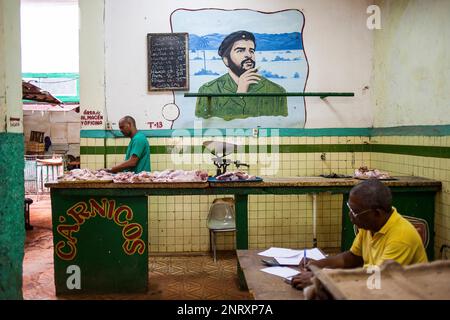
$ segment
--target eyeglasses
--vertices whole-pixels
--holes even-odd
[[[365,213],[372,211],[372,209],[368,209],[358,213],[355,213],[351,207],[350,206],[348,202],[346,203],[349,210],[349,211],[354,218],[355,218]]]

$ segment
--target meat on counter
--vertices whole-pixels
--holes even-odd
[[[58,177],[58,181],[70,182],[79,181],[113,181],[113,174],[103,170],[78,169],[73,169],[62,176]]]
[[[131,172],[125,172],[117,173],[114,177],[114,182],[119,183],[137,183],[160,182],[203,182],[207,181],[208,175],[207,171],[199,170],[186,171],[184,170],[163,170],[165,171],[142,172],[135,174]]]
[[[252,180],[256,180],[256,176],[253,176],[241,171],[238,171],[234,172],[227,172],[223,174],[216,177],[216,180],[227,181],[233,181]]]
[[[391,177],[388,172],[377,170],[379,169],[370,169],[369,170],[367,166],[363,166],[358,169],[356,169],[354,174],[354,178],[367,179],[390,179]]]

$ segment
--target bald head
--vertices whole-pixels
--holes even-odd
[[[370,179],[362,182],[352,188],[350,192],[350,197],[361,199],[359,200],[364,203],[365,209],[380,209],[387,213],[390,213],[392,209],[392,195],[390,189],[377,179]]]
[[[137,132],[135,119],[133,117],[129,116],[124,116],[126,117],[121,118],[119,122],[119,128],[123,135],[127,137],[133,137],[136,132]]]
[[[122,121],[130,124],[131,126],[132,124],[132,127],[136,128],[136,122],[134,118],[130,116],[123,116],[125,117],[121,118],[119,122],[123,122]]]

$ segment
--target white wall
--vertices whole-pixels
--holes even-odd
[[[80,42],[80,68],[79,72],[80,76],[80,105],[81,113],[86,110],[99,111],[104,116],[105,108],[105,58],[104,21],[104,0],[79,0],[80,18],[80,32],[79,36]],[[97,126],[83,127],[81,129],[105,129],[104,125]]]
[[[156,120],[155,107],[160,107],[173,100],[170,93],[147,92],[147,60],[146,33],[170,32],[170,13],[179,8],[221,8],[226,9],[245,8],[269,12],[286,9],[299,9],[305,14],[305,27],[303,33],[305,51],[309,61],[309,76],[306,92],[322,92],[326,91],[339,92],[355,92],[356,97],[337,98],[331,97],[324,101],[316,97],[306,98],[307,109],[308,113],[306,127],[313,128],[340,127],[367,127],[372,125],[372,115],[371,106],[372,32],[366,28],[367,8],[371,1],[340,0],[296,1],[283,0],[277,1],[208,1],[198,0],[189,2],[189,6],[174,0],[156,2],[143,0],[124,1],[120,0],[105,0],[104,55],[99,42],[102,38],[101,20],[92,16],[87,22],[87,6],[95,6],[98,14],[102,10],[100,1],[93,1],[94,5],[86,3],[92,1],[80,1],[82,28],[84,23],[93,23],[94,18],[97,24],[90,29],[91,33],[83,38],[83,29],[80,35],[82,48],[97,38],[97,45],[89,48],[92,59],[87,58],[86,49],[81,48],[81,55],[85,51],[85,66],[80,65],[80,73],[89,67],[99,72],[105,64],[105,101],[107,117],[115,123],[122,115],[129,114],[136,116],[139,129],[148,129],[146,122]],[[97,72],[93,88],[85,85],[80,94],[82,110],[88,108],[102,108],[101,94],[102,80],[101,75]],[[83,96],[98,96],[98,103],[92,99],[83,101]],[[367,85],[369,90],[363,90]]]
[[[374,61],[375,89],[374,101],[375,127],[383,127],[407,125],[437,125],[450,124],[450,21],[448,16],[450,12],[450,1],[434,0],[427,1],[415,0],[399,0],[397,1],[380,1],[380,5],[382,17],[382,29],[376,32]]]
[[[23,116],[22,107],[22,90],[20,69],[20,58],[21,54],[20,41],[20,5],[19,1],[0,0],[0,132],[20,133],[24,130],[22,120]],[[19,119],[19,122],[11,121],[11,119]]]
[[[372,1],[334,1],[323,0],[319,1],[289,1],[293,3],[303,3],[299,7],[305,14],[304,44],[309,63],[309,77],[305,92],[354,92],[356,96],[343,98],[329,97],[325,102],[317,98],[306,98],[308,116],[307,127],[312,128],[371,127],[373,119],[371,97],[373,34],[366,26],[367,15],[366,10]],[[363,89],[368,86],[368,90]]]

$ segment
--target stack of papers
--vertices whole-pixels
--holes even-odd
[[[258,255],[275,258],[278,263],[285,266],[287,265],[298,266],[303,258],[306,251],[306,257],[311,259],[318,260],[325,258],[325,255],[317,248],[302,250],[295,250],[291,249],[283,248],[272,247],[262,252],[258,253]],[[287,267],[278,266],[261,269],[261,271],[269,273],[278,276],[282,277],[289,280],[294,276],[300,273],[299,270]]]
[[[262,269],[261,270],[261,271],[278,276],[282,277],[289,280],[294,276],[300,273],[299,270],[294,269],[287,267],[282,267],[277,266],[273,267],[269,267]]]
[[[296,250],[289,249],[283,248],[272,247],[267,250],[260,253],[258,253],[258,255],[270,257],[290,257],[298,255],[300,251]]]
[[[293,265],[298,266],[304,255],[304,250],[296,250],[290,249],[273,247],[269,249],[257,254],[263,256],[271,257],[275,258],[280,265]],[[306,249],[306,257],[310,259],[319,260],[325,258],[325,256],[317,247],[312,249]]]

